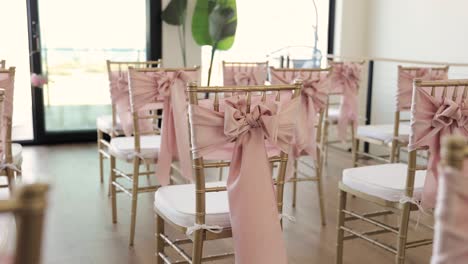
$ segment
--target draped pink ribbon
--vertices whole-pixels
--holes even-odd
[[[362,65],[358,63],[346,62],[342,63],[337,63],[333,64],[333,69],[331,78],[332,86],[332,92],[342,93],[338,122],[338,136],[340,140],[345,141],[347,134],[347,129],[350,123],[355,131],[358,124],[358,100],[359,96],[358,91],[361,74]]]
[[[0,145],[0,159],[3,159],[4,155],[4,151],[6,147],[7,140],[6,135],[7,137],[7,132],[8,124],[12,123],[13,109],[14,85],[14,76],[10,76],[10,72],[0,72],[0,88],[3,88],[5,90],[5,94],[3,104],[3,114],[2,118],[0,135],[2,142]]]
[[[120,120],[121,125],[125,135],[130,137],[133,133],[133,118],[130,107],[130,103],[128,81],[128,72],[121,71],[119,72],[110,72],[110,89],[111,99],[115,107],[117,115]],[[147,119],[138,120],[139,127],[141,132],[147,132],[152,130],[152,124],[151,120]],[[140,110],[139,114],[143,115],[147,112],[144,110]]]
[[[198,72],[185,72],[181,71],[173,72],[144,72],[130,71],[130,80],[135,93],[133,97],[135,104],[140,107],[157,102],[163,102],[162,130],[160,151],[157,164],[156,177],[161,185],[167,185],[170,181],[171,164],[174,159],[178,159],[180,163],[180,167],[182,175],[192,181],[191,159],[190,154],[189,135],[187,127],[188,122],[186,109],[187,105],[186,100],[185,89],[188,82],[198,80]]]
[[[292,84],[296,79],[300,79],[303,81],[302,98],[302,107],[303,109],[300,114],[300,120],[307,126],[307,132],[306,143],[308,147],[303,150],[303,152],[315,158],[317,146],[316,143],[316,125],[318,121],[317,117],[317,113],[326,107],[327,103],[328,90],[330,86],[330,80],[327,72],[309,72],[291,69],[286,71],[271,71],[272,84]]]
[[[397,104],[397,108],[399,111],[406,110],[410,109],[412,100],[413,82],[415,79],[428,80],[448,80],[448,69],[442,69],[420,68],[417,70],[408,70],[404,69],[399,69],[398,76],[398,80],[397,99],[396,97]]]
[[[427,147],[429,151],[428,172],[425,181],[422,199],[422,206],[426,208],[434,208],[437,189],[437,177],[438,179],[437,165],[440,159],[441,138],[447,135],[456,134],[460,134],[468,137],[468,107],[465,103],[461,103],[453,101],[449,98],[436,98],[430,95],[428,91],[419,87],[414,90],[414,99],[412,110],[411,133],[410,135],[409,150],[414,150],[423,147]]]
[[[267,71],[266,67],[256,66],[249,67],[229,66],[224,66],[223,71],[223,75],[224,85],[240,85],[244,86],[251,85],[264,85],[267,75]]]
[[[227,183],[230,211],[231,223],[235,248],[236,263],[242,264],[249,263],[267,263],[272,264],[287,263],[287,257],[279,219],[270,166],[265,147],[265,138],[286,153],[291,153],[290,143],[296,141],[296,122],[294,117],[300,112],[300,99],[296,98],[284,104],[270,102],[263,104],[255,105],[249,114],[246,110],[247,105],[245,97],[235,97],[225,101],[225,112],[219,112],[196,105],[189,105],[189,114],[194,134],[192,138],[193,150],[197,157],[201,157],[229,143],[234,142],[230,169]]]
[[[468,263],[468,206],[468,159],[465,159],[464,165],[462,171],[449,167],[442,168],[441,173],[440,182],[437,195],[437,203],[435,213],[435,227],[434,234],[433,255],[431,259],[431,264],[457,264]]]

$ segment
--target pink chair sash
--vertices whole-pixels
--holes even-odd
[[[451,97],[441,98],[431,96],[429,92],[425,89],[420,87],[415,87],[413,98],[411,129],[410,140],[408,148],[411,150],[427,147],[429,151],[428,172],[426,177],[422,199],[422,206],[426,208],[434,208],[437,189],[437,177],[438,179],[437,165],[440,160],[441,137],[453,134],[460,134],[468,137],[468,104],[452,101]]]
[[[140,108],[153,103],[163,101],[163,109],[161,143],[160,152],[158,158],[158,167],[156,171],[156,175],[158,180],[161,185],[167,185],[170,181],[170,172],[173,159],[179,159],[182,175],[192,181],[191,159],[190,154],[189,135],[187,127],[188,122],[186,109],[187,105],[186,100],[185,89],[188,82],[198,80],[198,72],[185,72],[181,71],[173,72],[143,72],[130,71],[130,78],[132,89],[135,88],[135,93],[132,97],[136,106]]]
[[[305,153],[315,158],[317,146],[316,143],[316,125],[318,121],[317,113],[326,107],[327,103],[328,90],[330,86],[330,79],[327,72],[319,72],[303,71],[291,69],[287,71],[279,71],[271,70],[271,81],[273,85],[280,84],[292,84],[296,79],[300,79],[303,81],[302,98],[302,104],[303,110],[300,115],[302,121],[307,125],[307,132],[306,143],[308,147],[304,149]]]
[[[266,66],[254,66],[244,67],[235,65],[231,66],[225,65],[223,68],[223,77],[225,86],[230,85],[244,86],[253,85],[264,85],[267,75],[267,70]]]
[[[110,72],[110,89],[111,99],[115,107],[117,115],[120,120],[125,136],[131,136],[133,133],[133,118],[130,107],[129,91],[128,82],[128,72],[121,71],[119,72]],[[152,127],[151,120],[147,119],[140,119],[138,124],[139,124],[140,131],[145,132],[151,131]],[[143,110],[138,113],[143,115],[146,111]]]
[[[13,109],[14,85],[14,76],[11,76],[9,72],[0,72],[0,88],[5,89],[5,96],[3,104],[3,116],[2,118],[0,135],[2,142],[0,145],[0,159],[4,158],[3,150],[6,148],[7,138],[6,139],[8,124],[12,123]]]
[[[189,114],[194,134],[192,138],[193,150],[197,157],[201,157],[229,143],[234,142],[230,169],[227,184],[231,222],[235,247],[236,263],[287,263],[287,257],[279,219],[270,166],[265,147],[265,138],[286,153],[292,153],[290,142],[296,142],[296,119],[292,118],[300,112],[300,98],[291,100],[285,104],[271,102],[254,106],[250,113],[246,113],[246,102],[245,97],[233,97],[231,101],[226,99],[225,112],[218,112],[195,105],[189,105]]]
[[[461,264],[468,263],[468,179],[468,160],[465,160],[464,171],[459,171],[452,168],[442,168],[437,197],[437,204],[435,212],[435,227],[434,236],[433,255],[431,259],[431,264]]]
[[[397,110],[401,111],[405,110],[409,110],[411,107],[413,86],[413,82],[415,79],[430,80],[448,80],[448,69],[439,69],[425,68],[421,68],[417,70],[407,70],[403,68],[398,70],[398,80],[397,99],[396,97],[397,105]]]
[[[347,129],[350,123],[355,131],[358,124],[359,88],[360,76],[361,78],[362,65],[358,63],[348,62],[344,62],[342,63],[337,63],[333,64],[333,69],[331,79],[331,92],[342,94],[338,122],[338,136],[340,140],[345,141],[347,134]]]

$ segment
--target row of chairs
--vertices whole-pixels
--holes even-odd
[[[2,248],[0,248],[0,263],[11,264],[37,264],[41,262],[41,251],[44,217],[45,210],[47,206],[46,195],[49,188],[48,184],[35,184],[23,185],[19,183],[19,176],[21,176],[22,154],[22,146],[16,143],[12,143],[12,132],[13,100],[15,84],[15,67],[6,68],[6,60],[0,60],[0,163],[0,178],[5,179],[0,186],[2,195],[0,202],[0,221],[2,228],[0,231],[0,238],[2,241]],[[14,251],[8,251],[8,244],[14,243]]]

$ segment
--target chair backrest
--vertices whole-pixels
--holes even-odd
[[[208,192],[225,191],[227,187],[206,187],[205,182],[205,174],[204,170],[208,168],[230,166],[230,162],[205,162],[204,157],[204,153],[199,152],[199,147],[206,151],[212,151],[238,139],[236,138],[224,138],[218,134],[214,137],[208,139],[207,134],[202,131],[204,127],[198,126],[198,122],[204,118],[198,118],[193,115],[194,108],[201,109],[211,109],[222,117],[223,115],[219,109],[226,109],[223,106],[219,107],[219,101],[211,100],[212,107],[204,102],[203,108],[199,103],[199,95],[206,93],[232,93],[241,94],[221,102],[225,104],[229,104],[230,100],[243,100],[245,109],[243,109],[245,115],[249,115],[258,105],[261,102],[265,103],[269,100],[280,101],[280,93],[288,91],[292,99],[300,96],[300,92],[302,85],[301,81],[295,84],[291,85],[251,86],[199,87],[194,83],[190,84],[188,89],[189,95],[189,111],[190,115],[189,122],[193,164],[195,169],[196,209],[196,224],[205,224],[205,194]],[[270,162],[280,162],[278,173],[276,180],[276,189],[277,207],[280,214],[282,212],[283,188],[286,172],[286,166],[288,159],[288,152],[281,150],[279,156],[269,157]],[[201,146],[205,143],[198,143],[206,140],[211,141],[210,146]],[[293,120],[297,117],[291,116],[289,120]],[[224,120],[217,124],[223,126]],[[274,96],[262,96],[270,93]],[[264,94],[261,96],[254,95],[258,93]]]
[[[6,65],[6,61],[4,60],[0,60],[0,69],[4,69]]]
[[[177,78],[186,83],[199,80],[200,72],[200,67],[186,68],[135,68],[129,67],[129,83],[130,109],[132,114],[133,126],[133,131],[135,142],[135,151],[139,152],[141,145],[140,143],[142,135],[153,135],[160,132],[155,123],[160,117],[155,111],[161,109],[168,114],[171,101],[166,99],[171,98],[171,87]],[[150,126],[142,126],[141,120],[149,120]],[[166,121],[163,117],[163,126]]]
[[[110,90],[112,109],[112,132],[111,136],[117,136],[116,123],[117,125],[117,117],[127,123],[131,123],[131,116],[129,106],[128,79],[128,67],[141,68],[145,68],[160,67],[162,62],[160,59],[155,61],[112,61],[108,60],[106,61],[107,67]],[[129,127],[124,129],[126,136],[130,136],[133,127]]]
[[[468,242],[468,211],[468,138],[460,136],[453,136],[445,138],[442,149],[442,162],[440,182],[438,188],[437,201],[435,213],[435,223],[433,253],[431,260],[431,264],[439,264],[464,263],[468,262],[468,249],[466,246]]]
[[[448,74],[449,66],[439,67],[406,67],[399,65],[398,68],[397,97],[396,95],[396,109],[394,119],[394,138],[397,138],[399,135],[399,128],[401,122],[407,122],[410,120],[401,118],[401,112],[405,111],[409,111],[411,108],[413,85],[414,80],[418,79],[426,81],[447,80],[448,78]]]
[[[13,256],[0,256],[0,260],[7,263],[18,264],[39,264],[41,259],[41,250],[45,208],[47,207],[46,194],[48,190],[48,185],[42,184],[33,184],[29,185],[20,186],[14,190],[12,198],[8,200],[0,200],[0,213],[10,213],[14,214],[16,222],[16,228],[17,232],[16,237],[16,249]]]
[[[328,101],[328,95],[331,89],[330,82],[333,70],[331,67],[327,68],[278,68],[270,67],[271,81],[272,85],[290,84],[299,78],[303,83],[303,91],[312,90],[317,91],[312,96],[314,103],[314,107],[319,116],[317,123],[317,128],[316,141],[321,142],[323,119],[328,113],[328,109],[327,105]]]
[[[428,166],[428,173],[426,178],[422,200],[424,206],[433,208],[436,199],[438,173],[437,166],[440,160],[441,138],[454,134],[461,135],[468,139],[468,80],[425,81],[419,80],[415,80],[414,84],[412,105],[411,110],[411,130],[408,148],[410,151],[411,162],[416,162],[416,151],[420,149],[428,149],[429,153]]]
[[[223,82],[224,86],[243,85],[264,85],[266,80],[267,80],[268,62],[229,62],[223,61]]]
[[[13,106],[14,89],[15,69],[13,66],[8,69],[0,69],[0,88],[4,89],[4,97],[2,113],[2,117],[0,134],[1,146],[1,159],[6,163],[11,164],[13,161],[11,145],[12,137],[12,128]]]

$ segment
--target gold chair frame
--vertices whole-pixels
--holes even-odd
[[[344,241],[353,239],[360,238],[387,251],[396,255],[395,263],[402,264],[405,262],[405,254],[407,249],[428,245],[432,244],[432,239],[424,239],[408,242],[407,235],[411,211],[417,211],[418,207],[414,204],[408,203],[393,202],[355,190],[345,185],[340,180],[339,187],[339,203],[338,216],[337,239],[337,256],[336,263],[339,264],[343,263],[343,247]],[[466,101],[468,93],[468,81],[458,81],[454,80],[444,81],[422,81],[418,79],[414,81],[414,87],[427,87],[431,89],[431,96],[436,97],[436,89],[443,89],[442,97],[446,97],[447,87],[454,87],[453,99],[455,100],[458,95],[458,88],[463,87],[462,100]],[[387,210],[361,214],[346,209],[347,197],[347,193],[386,208]],[[416,171],[427,169],[417,166],[417,151],[424,148],[409,151],[408,162],[408,166],[405,191],[405,196],[409,197],[413,197],[414,184]],[[362,232],[357,231],[345,225],[345,222],[355,221],[360,220],[378,227],[378,229]],[[389,245],[371,238],[372,235],[384,234],[385,233],[391,233],[397,236],[397,240],[396,247]],[[398,226],[392,226],[372,218],[392,214],[396,214],[400,215]],[[351,235],[344,236],[345,232]]]
[[[344,96],[343,93],[329,93],[327,100],[327,106],[324,117],[324,133],[323,131],[324,143],[323,147],[324,149],[324,161],[326,165],[328,162],[328,158],[329,148],[332,148],[336,150],[340,150],[344,152],[349,152],[333,145],[338,143],[341,144],[340,140],[329,141],[329,133],[331,125],[337,125],[337,123],[331,122],[329,118],[329,114],[330,106],[333,107],[339,106],[342,104],[338,102],[331,102],[331,98]],[[354,141],[355,137],[355,132],[353,128],[352,124],[349,125],[351,132],[351,145]],[[332,68],[334,64],[341,64],[345,62],[341,61],[330,61],[329,59],[328,63]],[[362,61],[350,61],[348,62],[364,65],[365,61],[361,60]],[[360,90],[360,83],[357,89]]]
[[[165,233],[165,223],[168,223],[178,231],[185,233],[187,228],[174,223],[167,218],[160,212],[156,210],[155,218],[156,232],[155,236],[156,240],[156,263],[161,264],[179,263],[200,264],[201,262],[217,260],[233,256],[233,253],[227,253],[203,257],[203,242],[209,240],[213,240],[232,237],[232,232],[231,228],[224,228],[221,233],[213,233],[203,229],[195,231],[192,238],[181,239],[172,241]],[[215,111],[219,111],[219,93],[247,93],[247,108],[250,112],[252,93],[257,92],[263,93],[262,100],[266,101],[266,93],[271,92],[277,92],[276,100],[280,101],[280,91],[293,91],[292,98],[299,96],[302,86],[302,82],[298,81],[293,85],[250,86],[199,87],[194,82],[190,83],[187,90],[190,104],[198,105],[198,94],[203,93],[215,93],[215,97],[213,101],[213,107]],[[208,192],[218,192],[227,190],[225,186],[215,187],[206,187],[205,182],[205,169],[212,168],[228,167],[231,162],[218,162],[206,163],[202,157],[197,157],[195,153],[191,151],[193,159],[193,167],[195,171],[195,196],[196,212],[195,223],[201,225],[205,224],[206,207],[205,200],[205,194]],[[288,158],[288,154],[282,151],[279,156],[269,158],[271,163],[279,162],[279,167],[277,179],[275,180],[278,211],[282,214],[283,204],[283,197],[286,169]],[[184,260],[182,261],[172,262],[164,252],[166,245],[174,249]],[[190,256],[178,245],[192,243],[192,256]],[[195,133],[189,123],[191,138],[195,137]]]
[[[149,177],[155,174],[155,171],[150,171],[150,162],[154,160],[145,160],[135,155],[131,162],[133,166],[132,173],[127,173],[121,170],[116,167],[116,157],[110,153],[110,166],[111,170],[110,177],[110,191],[112,203],[112,222],[117,224],[117,215],[116,194],[119,192],[123,192],[132,198],[130,236],[129,245],[133,246],[134,242],[136,222],[137,204],[138,196],[140,193],[155,192],[161,185],[153,185],[141,187],[139,185],[139,176],[145,176]],[[161,117],[156,113],[152,113],[147,115],[139,115],[138,111],[135,111],[132,96],[132,85],[129,81],[130,105],[132,111],[134,132],[133,134],[134,142],[134,150],[136,153],[140,153],[141,147],[141,136],[146,135],[156,135],[160,133],[157,129],[150,133],[143,133],[139,131],[139,120],[146,119],[151,119],[156,120]],[[133,70],[139,72],[174,72],[182,70],[183,71],[199,71],[199,67],[187,68],[135,68],[129,67],[129,71]],[[127,188],[118,181],[118,179],[122,179],[126,180],[131,184],[132,188]],[[140,173],[140,165],[146,165],[146,171]]]
[[[114,137],[120,136],[122,135],[121,131],[117,131],[117,120],[116,107],[113,102],[111,102],[112,116],[112,122],[111,133],[107,135],[107,132],[97,128],[97,140],[99,160],[99,164],[100,182],[103,183],[104,181],[104,167],[103,163],[105,158],[110,159],[109,149],[110,145],[109,146],[109,141],[104,138],[107,136],[111,139]],[[129,66],[138,67],[154,67],[152,66],[160,67],[162,60],[150,61],[143,61],[139,62],[137,61],[133,62],[117,61],[113,61],[107,60],[106,62],[109,81],[111,83],[111,74],[113,66],[118,66],[118,72],[127,71]]]
[[[7,122],[7,128],[5,132],[6,133],[5,140],[6,138],[4,153],[4,157],[0,157],[0,158],[4,158],[4,162],[7,164],[13,164],[14,162],[12,151],[12,118],[3,119],[3,107],[2,105],[1,116],[2,122]],[[8,167],[1,171],[0,172],[0,176],[6,176],[8,181],[7,185],[0,185],[0,188],[8,187],[11,191],[14,187],[15,178],[21,174],[15,172],[15,170]],[[6,73],[8,74],[13,83],[15,79],[15,67],[11,67],[7,69],[0,69],[0,73]],[[6,94],[6,92],[3,88],[3,92],[1,102],[3,106]],[[2,144],[2,140],[0,137],[0,144]],[[17,169],[21,170],[21,166]],[[12,92],[14,93],[14,87]]]
[[[448,166],[456,169],[463,172],[464,159],[468,159],[468,143],[467,138],[460,136],[451,136],[446,138],[445,138],[442,145],[443,145],[441,153],[442,155],[442,161],[444,166]]]
[[[287,182],[291,182],[293,184],[292,199],[292,207],[295,208],[297,203],[297,184],[300,182],[316,182],[319,201],[319,205],[321,218],[321,224],[326,226],[325,208],[324,204],[323,185],[322,181],[323,175],[323,169],[324,153],[320,150],[324,150],[325,141],[324,132],[324,118],[328,108],[328,104],[323,110],[318,113],[319,118],[316,127],[317,128],[316,135],[316,142],[318,147],[316,152],[317,158],[315,166],[312,166],[304,161],[300,161],[296,160],[294,163],[295,170],[292,178]],[[301,69],[283,68],[278,68],[270,67],[270,69],[274,69],[276,71],[287,71],[285,72],[294,71],[310,72],[313,73],[328,72],[329,77],[333,70],[333,67],[323,68],[305,68]],[[298,168],[299,162],[303,165],[311,169],[315,170],[315,176],[310,176],[302,172]],[[328,96],[327,98],[327,104],[328,102]]]
[[[0,60],[0,69],[5,69],[6,63],[6,61],[4,60]]]
[[[399,138],[399,128],[400,122],[406,122],[410,120],[406,119],[402,119],[400,116],[402,112],[397,109],[395,112],[394,121],[393,127],[394,127],[392,142],[391,143],[387,143],[384,141],[368,137],[355,135],[355,137],[352,146],[352,158],[353,166],[356,167],[360,165],[366,165],[359,162],[360,158],[369,158],[382,163],[392,163],[400,161],[400,150],[406,143]],[[391,149],[389,155],[382,156],[364,152],[359,150],[361,141],[363,142],[383,147]],[[398,67],[398,72],[405,71],[417,71],[423,67],[404,67],[400,65]],[[438,71],[443,70],[448,71],[449,66],[445,66],[443,67],[430,67],[429,69]],[[408,110],[404,112],[410,112],[409,108]]]
[[[0,213],[12,213],[15,215],[17,231],[16,240],[16,250],[13,264],[39,264],[41,257],[41,251],[44,220],[44,216],[47,205],[46,194],[49,188],[47,184],[33,184],[29,185],[20,186],[16,188],[11,199],[5,200],[0,200]]]

